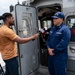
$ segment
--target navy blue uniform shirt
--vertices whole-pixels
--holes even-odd
[[[63,23],[59,26],[53,26],[50,31],[49,36],[46,43],[47,44],[47,48],[53,48],[54,50],[53,49],[54,54],[61,53],[59,52],[63,53],[61,52],[67,53],[67,47],[69,43],[70,39],[70,35],[71,37],[70,32],[70,31],[68,27],[69,26],[67,26]]]

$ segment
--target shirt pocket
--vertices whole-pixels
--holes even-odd
[[[61,39],[62,37],[62,33],[60,32],[56,32],[55,35],[55,37]]]

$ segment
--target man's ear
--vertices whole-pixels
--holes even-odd
[[[8,20],[8,18],[5,19]]]
[[[6,19],[8,22],[10,18],[7,17]]]

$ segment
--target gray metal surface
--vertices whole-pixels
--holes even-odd
[[[50,75],[47,67],[41,66],[40,65],[39,69],[34,72],[34,73],[28,75]]]
[[[68,49],[68,59],[70,60],[75,60],[75,52],[74,47],[75,49],[75,43],[70,43]],[[74,62],[75,62],[75,61],[74,61]]]
[[[67,16],[67,14],[72,15],[74,15],[70,13],[73,12],[71,13],[75,12],[75,6],[73,7],[71,7],[63,8],[63,11],[65,15],[66,18]]]
[[[75,48],[74,50],[75,46],[75,42],[70,42],[69,46],[68,47],[68,56],[67,69],[67,75],[75,75]],[[63,11],[65,15],[65,20],[68,16],[75,15],[75,6],[73,7],[69,7],[63,8]]]
[[[36,7],[44,6],[49,5],[50,6],[52,4],[59,3],[57,4],[62,4],[63,0],[37,0],[36,2],[36,0],[32,3],[30,4],[33,5]]]
[[[37,26],[36,22],[37,24],[36,19],[36,9],[31,7],[17,5],[16,8],[17,21],[18,33],[19,36],[25,38],[23,37],[28,37],[36,33],[37,33]],[[21,69],[22,75],[27,75],[37,69],[38,67],[39,62],[38,61],[38,46],[37,41],[39,40],[33,40],[35,41],[31,41],[27,43],[23,44],[19,44],[20,55],[21,67],[20,65]]]
[[[75,75],[75,72],[69,71],[67,71],[67,75]]]
[[[67,66],[67,70],[75,72],[75,60],[69,59],[68,58]]]

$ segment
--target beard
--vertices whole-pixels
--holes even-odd
[[[11,26],[15,24],[14,22],[11,23],[10,21],[9,25]]]

